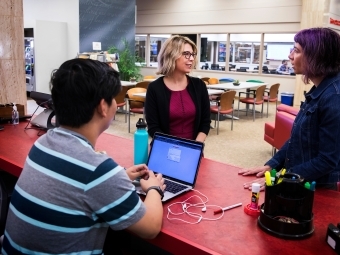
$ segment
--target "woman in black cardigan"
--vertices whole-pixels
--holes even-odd
[[[163,45],[158,56],[158,66],[159,70],[157,74],[165,75],[150,83],[147,90],[145,105],[145,112],[149,135],[153,138],[154,132],[160,132],[176,136],[199,141],[204,142],[210,130],[210,104],[207,89],[205,84],[201,79],[188,76],[187,74],[196,66],[197,47],[189,38],[183,36],[175,35],[168,39]]]

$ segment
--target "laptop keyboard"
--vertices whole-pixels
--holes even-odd
[[[187,188],[188,187],[171,181],[166,179],[165,180],[164,184],[166,184],[165,192],[166,191],[167,191],[171,193],[175,194]]]

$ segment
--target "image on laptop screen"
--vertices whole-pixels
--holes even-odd
[[[196,176],[200,161],[202,150],[203,144],[197,143],[198,142],[159,134],[155,134],[151,151],[150,152],[149,159],[147,164],[149,169],[158,173],[162,173],[166,177],[170,179],[175,179],[183,181],[189,184],[194,184]]]

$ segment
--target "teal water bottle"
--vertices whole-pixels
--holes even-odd
[[[143,118],[139,118],[138,122],[136,124],[137,129],[135,133],[134,134],[134,165],[138,164],[147,163],[148,155],[148,134],[146,130],[146,124]]]

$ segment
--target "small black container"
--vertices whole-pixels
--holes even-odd
[[[313,219],[313,215],[312,211],[314,198],[314,191],[304,187],[305,181],[298,174],[288,173],[284,175],[281,183],[271,186],[266,186],[265,191],[265,202],[261,206],[261,211],[258,220],[258,224],[261,228],[269,233],[281,238],[292,239],[305,238],[311,235],[314,230]]]

